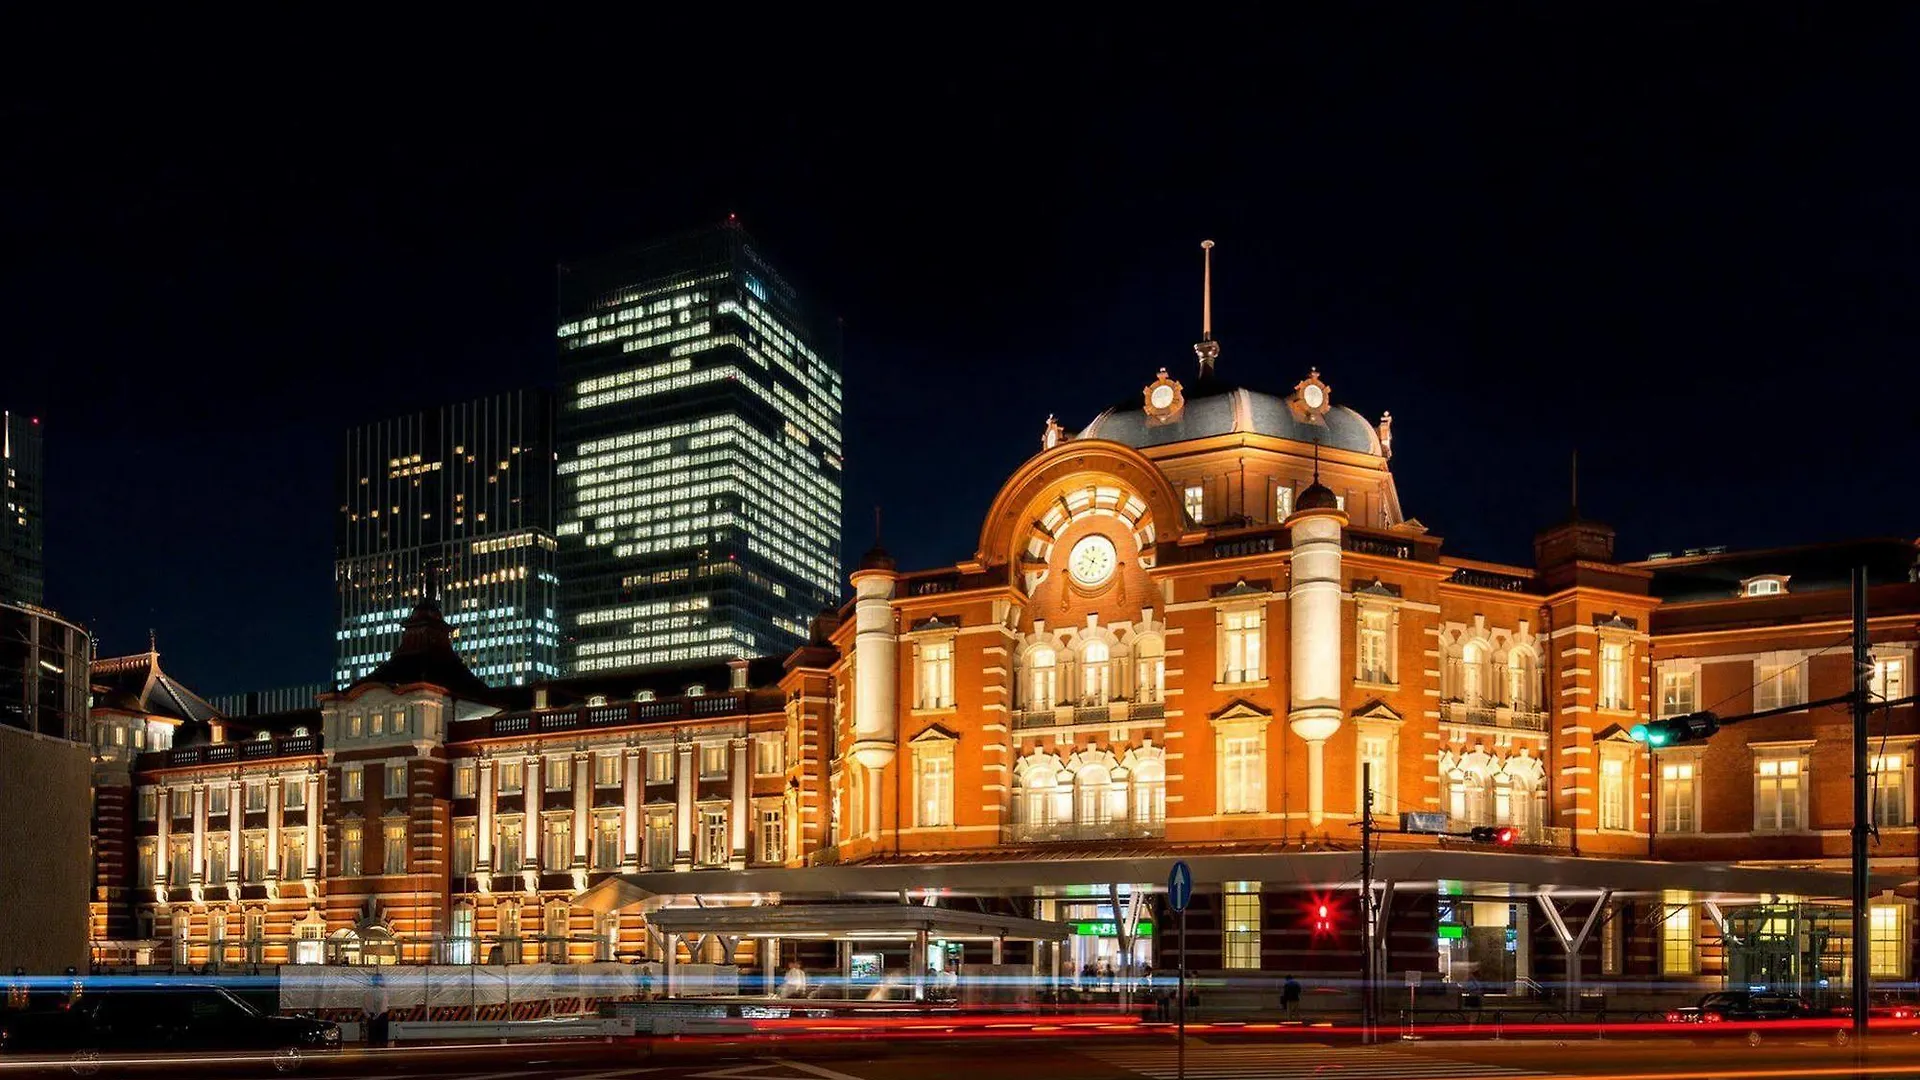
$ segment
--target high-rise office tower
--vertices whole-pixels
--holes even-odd
[[[728,224],[562,269],[557,425],[564,667],[573,675],[698,659],[780,653],[805,641],[811,618],[838,598],[842,482],[842,384],[837,353],[790,284],[762,257],[739,225]]]
[[[0,519],[0,602],[44,604],[43,526],[43,459],[39,419],[0,410],[0,469],[4,469],[4,496],[0,501],[5,513]]]
[[[545,391],[525,390],[385,420],[347,431],[341,462],[336,578],[339,607],[334,680],[343,685],[367,674],[388,657],[400,639],[402,624],[425,589],[434,590],[454,632],[456,648],[473,672],[494,685],[520,685],[559,675],[553,501],[552,396]]]

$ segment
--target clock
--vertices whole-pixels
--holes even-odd
[[[1296,384],[1295,393],[1290,402],[1290,406],[1296,418],[1309,423],[1324,424],[1324,416],[1330,409],[1331,388],[1321,379],[1317,369],[1311,369],[1308,378]]]
[[[1103,535],[1094,534],[1084,537],[1074,545],[1069,554],[1067,567],[1070,577],[1079,585],[1091,588],[1104,584],[1111,578],[1117,565],[1117,553],[1112,541]]]
[[[1325,392],[1320,385],[1309,383],[1302,392],[1303,398],[1309,409],[1318,410],[1325,402]]]
[[[1149,402],[1155,410],[1168,410],[1172,405],[1175,395],[1172,385],[1167,383],[1161,383],[1153,387],[1149,396]]]
[[[1143,388],[1143,404],[1149,426],[1164,424],[1172,421],[1180,415],[1184,404],[1181,383],[1170,378],[1166,369],[1161,367],[1156,378]]]

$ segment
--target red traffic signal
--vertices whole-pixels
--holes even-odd
[[[1510,847],[1514,843],[1516,836],[1515,830],[1509,826],[1476,826],[1469,831],[1468,837],[1472,842],[1492,844],[1497,846]]]
[[[1310,903],[1307,914],[1311,921],[1313,937],[1331,936],[1335,933],[1335,923],[1340,913],[1338,904],[1332,901],[1315,897]]]

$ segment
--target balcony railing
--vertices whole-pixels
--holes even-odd
[[[1091,724],[1116,724],[1163,720],[1165,715],[1165,702],[1137,702],[1115,701],[1104,704],[1086,705],[1064,705],[1050,709],[1027,709],[1014,712],[1014,729],[1021,730]]]
[[[541,732],[565,731],[583,727],[602,727],[660,721],[727,716],[747,712],[748,700],[746,694],[729,692],[682,698],[579,707],[572,709],[504,714],[463,722],[456,726],[456,735],[474,731],[466,725],[478,725],[477,735],[499,737]]]
[[[1023,823],[1003,827],[1003,843],[1037,843],[1156,838],[1164,836],[1164,822],[1125,821],[1080,823],[1069,822],[1051,823]]]
[[[1525,592],[1531,586],[1531,579],[1525,576],[1512,575],[1463,567],[1454,571],[1448,580],[1452,582],[1482,588],[1514,592]]]
[[[1544,731],[1546,726],[1546,714],[1542,711],[1528,707],[1517,708],[1502,704],[1471,704],[1458,700],[1441,702],[1441,722],[1531,731]]]

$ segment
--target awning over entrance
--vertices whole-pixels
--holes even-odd
[[[778,896],[784,902],[809,898],[898,898],[904,895],[1051,897],[1074,895],[1090,883],[1131,883],[1153,885],[1164,882],[1176,856],[1186,859],[1198,887],[1240,880],[1326,891],[1358,887],[1361,857],[1357,850],[1295,853],[1264,852],[1151,856],[1013,859],[761,869],[637,873],[608,878],[576,897],[576,903],[593,911],[610,911],[662,902],[675,896]],[[1812,899],[1849,897],[1850,883],[1846,873],[1709,863],[1585,858],[1570,856],[1449,850],[1385,851],[1375,855],[1374,881],[1396,881],[1400,890],[1419,890],[1441,880],[1509,884],[1517,895],[1625,894],[1683,890],[1706,902],[1788,894]],[[1912,875],[1880,874],[1870,880],[1873,891],[1895,888]]]
[[[649,913],[651,926],[664,933],[688,935],[713,934],[725,937],[760,938],[913,939],[920,934],[951,940],[1012,940],[1051,941],[1067,939],[1073,931],[1063,923],[918,905],[868,904],[765,906],[701,908],[695,907],[662,908]]]

